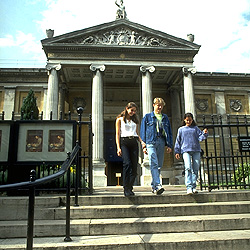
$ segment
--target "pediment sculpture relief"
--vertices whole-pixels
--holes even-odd
[[[158,47],[162,46],[163,47],[175,46],[177,45],[173,43],[163,39],[161,39],[151,35],[147,35],[144,33],[139,33],[135,31],[129,29],[127,28],[122,27],[102,33],[92,34],[93,35],[84,36],[76,38],[72,38],[66,42],[72,43],[90,45],[101,45],[99,44],[108,45],[120,45],[143,46]]]

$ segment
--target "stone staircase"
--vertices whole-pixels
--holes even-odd
[[[130,249],[169,249],[173,250],[182,249],[197,249],[242,250],[249,249],[250,243],[250,190],[242,190],[206,191],[202,191],[195,195],[186,195],[185,190],[178,189],[174,190],[166,186],[166,192],[162,196],[157,196],[150,193],[149,188],[135,187],[136,196],[128,198],[123,196],[121,188],[109,188],[96,190],[93,196],[79,196],[79,206],[74,206],[74,200],[72,196],[71,219],[71,228],[70,232],[72,241],[64,243],[65,231],[65,196],[36,196],[34,239],[34,250],[51,249],[55,250],[68,249],[116,249],[121,250]],[[27,221],[27,211],[28,197],[8,197],[0,196],[0,250],[15,249],[26,249]]]

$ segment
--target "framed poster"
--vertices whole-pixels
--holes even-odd
[[[9,149],[10,137],[10,123],[3,123],[1,121],[0,126],[0,162],[7,162],[8,160]]]
[[[68,122],[46,121],[47,122],[25,123],[20,122],[19,126],[18,137],[17,162],[27,162],[25,161],[34,162],[63,162],[67,157],[67,152],[71,152],[73,148],[73,144],[75,143],[75,122]]]

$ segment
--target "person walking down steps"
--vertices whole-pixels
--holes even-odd
[[[206,128],[202,131],[198,128],[194,119],[192,113],[186,113],[184,116],[182,127],[179,128],[177,134],[174,150],[176,159],[180,159],[181,155],[182,155],[184,161],[185,171],[185,183],[187,190],[187,195],[198,193],[196,186],[196,182],[198,177],[198,173],[200,165],[200,158],[201,152],[200,141],[207,139],[208,135],[208,129]]]
[[[133,187],[137,174],[138,158],[138,154],[139,150],[138,141],[142,142],[138,132],[139,130],[139,119],[136,114],[138,109],[137,105],[133,102],[129,102],[126,106],[124,110],[117,116],[116,121],[116,135],[117,155],[123,158],[123,179],[124,195],[128,197],[129,196],[134,196]]]
[[[147,114],[143,117],[141,125],[140,135],[143,142],[142,144],[143,148],[143,152],[148,155],[150,168],[151,172],[152,182],[151,181],[152,192],[158,195],[162,194],[165,191],[161,184],[160,177],[160,172],[163,165],[164,159],[164,154],[165,146],[167,147],[166,149],[167,153],[171,153],[173,144],[172,136],[172,132],[169,119],[167,115],[162,113],[162,109],[164,108],[165,104],[164,99],[156,97],[153,101],[153,108],[154,108],[153,112]]]

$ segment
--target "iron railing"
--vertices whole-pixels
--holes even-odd
[[[70,188],[71,190],[70,183],[70,166],[72,165],[73,161],[77,159],[79,153],[80,147],[78,142],[70,154],[70,151],[67,158],[62,165],[58,172],[40,179],[36,179],[36,174],[35,170],[31,170],[30,177],[30,181],[18,183],[3,185],[0,186],[0,192],[11,190],[16,190],[22,188],[29,189],[29,196],[28,215],[27,238],[26,250],[33,250],[33,241],[34,221],[34,217],[35,195],[35,188],[40,185],[50,182],[59,178],[67,173],[67,178],[66,201],[66,235],[64,241],[71,241],[70,234]]]

